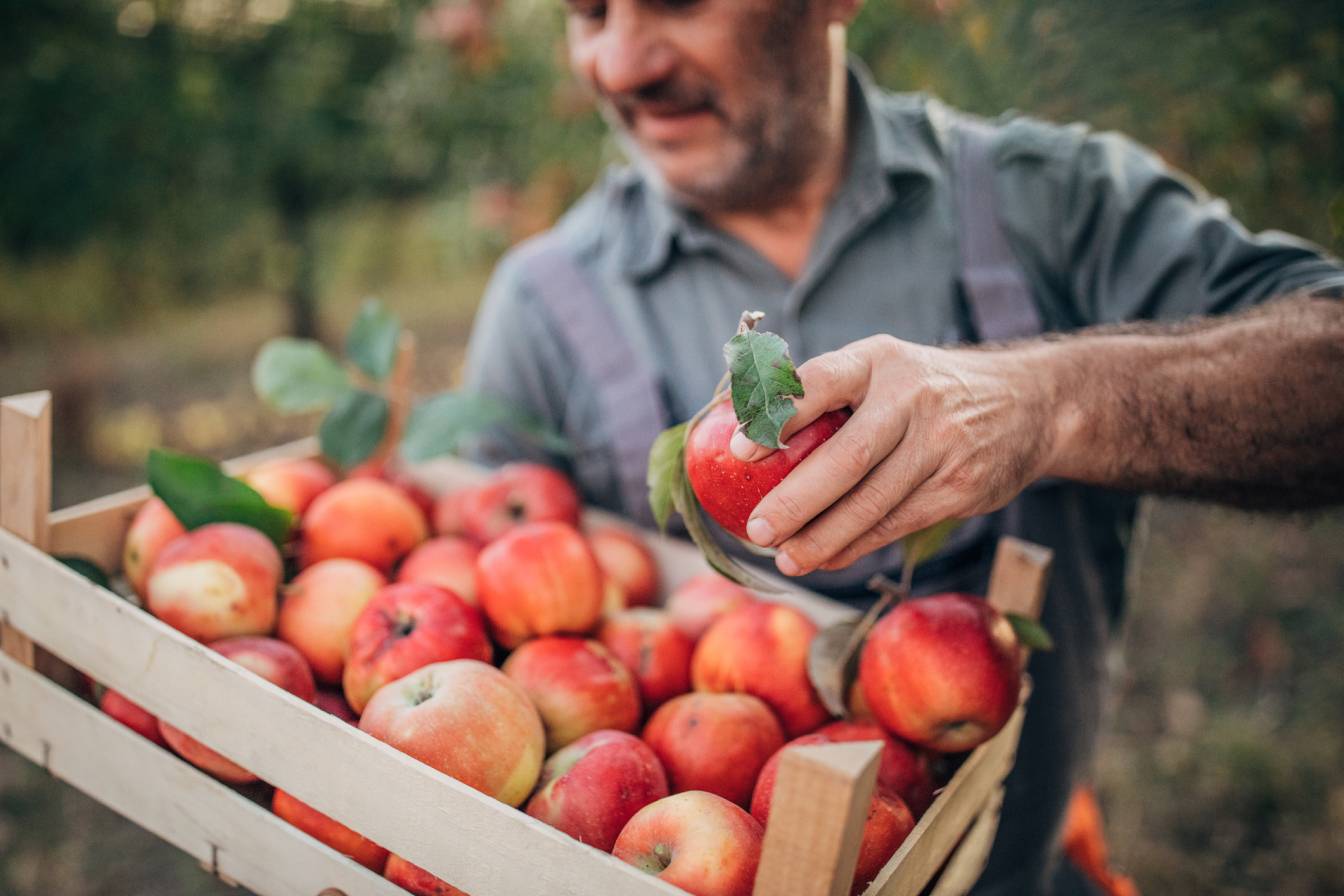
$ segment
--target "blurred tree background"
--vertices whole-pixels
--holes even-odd
[[[163,443],[220,457],[304,432],[312,421],[277,420],[258,406],[247,383],[248,362],[264,338],[285,331],[334,337],[365,294],[377,293],[418,331],[424,349],[418,385],[438,389],[453,381],[478,294],[499,251],[549,224],[617,152],[565,68],[560,0],[1,0],[6,26],[0,30],[0,393],[53,387],[57,400],[57,500],[66,504],[136,481],[148,447]],[[1110,732],[1098,774],[1119,863],[1149,892],[1316,894],[1344,892],[1344,688],[1336,652],[1344,639],[1344,516],[1272,520],[1164,501],[1149,516]],[[1344,5],[1335,0],[1264,3],[1238,0],[868,0],[850,44],[890,89],[932,91],[956,106],[991,114],[1007,109],[1128,132],[1226,198],[1249,227],[1286,229],[1344,252]],[[209,892],[212,884],[186,860],[8,754],[0,755],[0,893],[89,894]]]

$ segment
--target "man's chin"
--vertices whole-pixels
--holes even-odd
[[[679,204],[700,211],[725,210],[733,205],[733,198],[738,192],[734,184],[740,179],[741,153],[737,147],[719,145],[712,147],[702,145],[647,149],[627,139],[626,152],[641,171],[666,197]]]

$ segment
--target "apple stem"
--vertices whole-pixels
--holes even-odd
[[[747,332],[754,330],[756,326],[764,317],[764,312],[758,311],[744,311],[740,318],[737,331],[737,335],[741,335]]]

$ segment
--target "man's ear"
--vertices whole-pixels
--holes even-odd
[[[830,22],[845,25],[850,24],[862,8],[864,0],[828,0],[828,18]]]

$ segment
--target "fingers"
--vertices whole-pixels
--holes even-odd
[[[828,411],[857,406],[866,394],[871,368],[867,354],[860,342],[833,352],[822,354],[806,362],[796,370],[804,388],[804,396],[793,401],[798,412],[781,429],[781,442],[786,444],[789,437]],[[730,450],[739,460],[748,462],[759,460],[769,455],[774,450],[751,441],[740,429],[731,439]]]
[[[747,525],[747,532],[752,541],[764,547],[774,546],[791,538],[806,524],[849,493],[885,458],[891,454],[904,437],[908,420],[902,408],[872,403],[860,404],[855,413],[825,442],[821,444],[764,497],[752,513]],[[856,501],[875,502],[881,499],[871,491],[864,491]],[[833,546],[837,550],[848,543],[848,538]],[[887,504],[874,517],[884,514],[891,505]]]
[[[959,505],[954,496],[932,477],[873,527],[822,564],[820,568],[833,571],[845,568],[867,555],[909,535],[953,517],[959,517]]]

